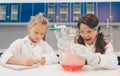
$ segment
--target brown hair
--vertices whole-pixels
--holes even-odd
[[[98,31],[97,39],[95,45],[96,48],[95,49],[96,54],[98,52],[102,54],[104,54],[106,49],[105,47],[107,43],[104,38],[104,36],[102,32],[99,30],[101,30],[99,24],[98,26],[99,22],[99,21],[97,17],[93,14],[89,14],[91,13],[87,14],[81,17],[79,21],[77,27],[78,25],[78,29],[80,29],[80,25],[83,24],[85,24],[92,29],[96,28],[97,26],[97,33]],[[78,40],[77,40],[79,44],[81,44],[85,45],[85,43],[82,37],[79,35],[79,36]]]

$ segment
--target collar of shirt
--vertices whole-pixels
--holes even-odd
[[[38,43],[34,43],[28,38],[28,34],[25,38],[24,36],[24,41],[29,43],[32,47],[32,48],[37,46],[38,45],[43,41],[41,39]]]
[[[86,47],[90,50],[88,51],[95,52],[95,42],[97,41],[94,41],[94,43],[90,45],[89,45],[86,43],[85,42]]]

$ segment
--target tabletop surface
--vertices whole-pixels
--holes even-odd
[[[77,72],[70,72],[64,71],[60,65],[58,64],[55,64],[51,65],[41,65],[35,68],[22,70],[15,70],[1,66],[0,67],[0,76],[120,76],[120,66],[117,66],[119,67],[113,70],[100,69],[96,69],[89,66],[84,66],[82,70]]]

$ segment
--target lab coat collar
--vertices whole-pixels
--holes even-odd
[[[86,42],[85,44],[87,48],[91,51],[95,52],[95,46],[96,40],[92,43],[94,44],[88,45]]]
[[[86,42],[85,45],[93,48],[94,48],[95,44],[97,39],[95,39],[95,41],[90,45],[89,46]]]
[[[88,45],[86,42],[85,45],[90,47],[94,47],[95,43],[96,42],[92,43],[94,44]]]
[[[34,43],[29,39],[28,35],[23,38],[24,41],[29,43],[32,44],[37,44],[37,45],[41,43],[43,40],[38,41],[40,42]]]

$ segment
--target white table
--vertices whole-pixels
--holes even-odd
[[[54,64],[56,65],[43,65],[36,68],[24,70],[18,70],[20,71],[16,70],[15,70],[7,68],[0,66],[0,76],[120,76],[120,66],[117,67],[119,68],[112,70],[98,69],[91,68],[90,66],[85,66],[82,71],[76,72],[67,72],[63,70],[59,64]]]

